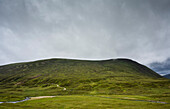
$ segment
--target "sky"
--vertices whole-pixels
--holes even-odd
[[[52,58],[62,58],[100,60],[113,58],[129,58],[146,65],[153,63],[166,61],[170,56],[170,0],[0,0],[0,65],[12,63],[29,61]]]
[[[161,75],[163,75],[170,74],[170,58],[168,58],[168,59],[162,62],[154,62],[149,65],[149,67],[153,69],[155,71]]]

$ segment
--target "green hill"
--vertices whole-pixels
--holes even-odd
[[[0,88],[2,89],[0,92],[1,98],[6,99],[12,98],[11,92],[14,98],[19,95],[23,97],[29,96],[44,95],[50,95],[73,94],[137,94],[152,93],[157,88],[161,88],[166,90],[169,84],[169,80],[163,78],[158,74],[153,71],[147,67],[129,59],[114,59],[98,61],[79,60],[65,59],[50,59],[46,60],[42,60],[31,62],[19,63],[0,66]],[[66,88],[65,92],[62,88]]]
[[[0,79],[1,83],[9,83],[25,85],[39,85],[47,83],[61,83],[61,84],[66,81],[69,81],[67,86],[73,82],[92,81],[96,81],[105,80],[109,78],[112,79],[116,78],[121,80],[125,78],[130,79],[154,78],[158,78],[162,77],[150,69],[134,61],[127,59],[115,59],[99,61],[89,61],[81,60],[61,59],[50,59],[48,60],[42,60],[33,62],[21,63],[6,65],[4,66],[0,66]]]

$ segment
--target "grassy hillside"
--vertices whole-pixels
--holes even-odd
[[[147,67],[136,62],[128,59],[114,59],[99,61],[76,60],[66,59],[50,59],[46,60],[42,60],[33,62],[20,63],[0,66],[0,97],[3,101],[21,99],[27,96],[52,95],[59,95],[82,94],[160,94],[160,92],[163,94],[169,94],[169,87],[170,81],[167,79],[162,78],[162,77]],[[62,89],[66,88],[66,90]]]
[[[77,81],[78,80],[87,80],[92,81],[96,79],[101,80],[99,79],[104,79],[117,77],[122,78],[126,77],[127,78],[157,78],[162,77],[153,71],[146,67],[131,60],[125,59],[120,59],[100,61],[84,61],[78,60],[58,59],[51,59],[49,60],[44,60],[32,62],[24,63],[12,64],[10,65],[0,66],[0,78],[2,83],[15,83],[20,82],[20,84],[25,85],[34,85],[38,83],[37,85],[47,83],[57,83],[64,80],[68,79],[72,80],[73,79]]]

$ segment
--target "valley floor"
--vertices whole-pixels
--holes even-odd
[[[46,97],[34,97],[33,99],[35,100],[30,100],[18,103],[13,104],[11,103],[4,103],[0,104],[0,109],[23,109],[64,109],[62,108],[67,109],[94,109],[98,108],[99,109],[132,109],[150,109],[148,108],[155,109],[169,109],[170,107],[170,98],[168,97],[161,96],[157,97],[139,96],[137,95],[64,95],[66,96],[61,96],[51,97],[50,95],[50,98]],[[34,99],[35,98],[43,98],[41,99]],[[160,101],[162,102],[157,102],[156,104],[156,101]],[[164,103],[166,102],[167,104]]]

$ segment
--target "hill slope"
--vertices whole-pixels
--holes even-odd
[[[100,61],[85,61],[81,60],[61,59],[50,59],[48,60],[42,60],[33,62],[21,63],[14,64],[2,66],[0,66],[0,81],[3,83],[15,83],[29,85],[48,83],[54,83],[66,80],[68,79],[73,80],[92,80],[97,81],[97,80],[117,77],[122,78],[134,78],[132,79],[139,78],[158,78],[162,77],[150,69],[134,61],[127,59],[115,59]]]
[[[138,94],[157,93],[155,94],[164,93],[170,93],[168,88],[170,84],[169,80],[161,77],[161,76],[145,66],[138,63],[134,61],[127,59],[114,59],[99,61],[76,60],[68,59],[49,59],[47,60],[42,60],[31,62],[19,63],[0,66],[0,99],[6,101],[10,101],[19,99],[23,99],[24,97],[33,96],[65,95],[76,94]]]

